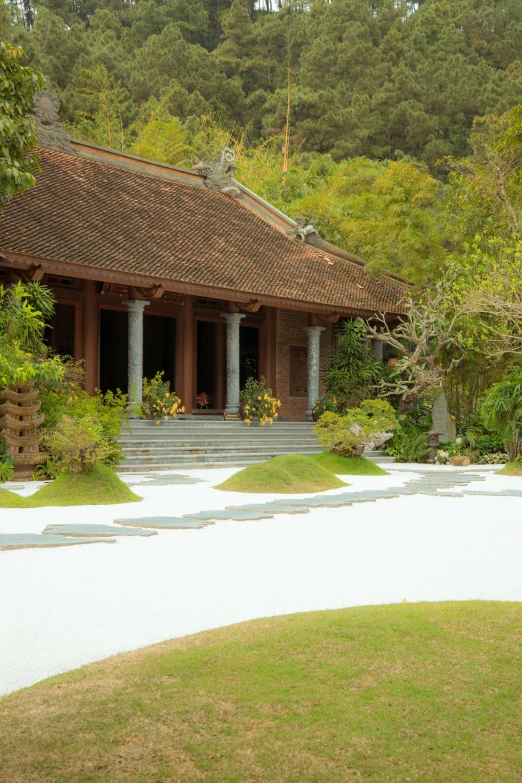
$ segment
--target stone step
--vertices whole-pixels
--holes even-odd
[[[215,468],[239,468],[266,461],[265,459],[249,459],[208,462],[203,463],[195,461],[191,462],[154,463],[123,463],[118,468],[118,473],[144,473],[160,471],[169,471],[176,470],[183,471],[200,468],[208,469]]]
[[[221,436],[211,437],[207,435],[203,436],[190,437],[186,435],[182,437],[171,436],[165,437],[142,436],[124,437],[120,438],[120,443],[126,448],[135,448],[168,445],[177,448],[195,446],[199,447],[214,446],[219,447],[241,445],[248,445],[254,448],[259,445],[278,443],[285,443],[293,446],[306,445],[312,445],[317,443],[316,437],[305,435],[300,436],[296,435],[283,438],[277,435],[259,438],[244,436],[237,437]]]
[[[172,469],[184,469],[219,465],[229,467],[233,467],[237,465],[245,465],[261,463],[279,455],[278,453],[261,455],[248,454],[239,456],[233,455],[226,456],[219,454],[197,455],[188,455],[184,458],[174,455],[167,457],[156,458],[154,457],[141,457],[129,460],[119,465],[118,470],[137,472],[144,470]]]
[[[291,422],[285,423],[277,422],[263,427],[257,424],[248,425],[241,421],[210,421],[203,424],[199,422],[177,421],[163,421],[158,424],[153,421],[131,421],[126,432],[149,432],[157,430],[160,432],[239,432],[270,432],[313,432],[312,425],[305,422]]]
[[[225,449],[189,449],[179,450],[165,449],[135,450],[131,452],[125,451],[124,454],[128,462],[139,460],[149,461],[149,459],[164,460],[176,459],[180,461],[188,459],[221,459],[229,456],[235,459],[241,459],[245,457],[250,457],[262,459],[277,455],[293,453],[308,454],[313,454],[321,451],[320,447],[316,446],[304,447],[294,451],[284,446],[274,446],[255,449],[248,448],[242,449],[237,448]]]
[[[232,453],[243,454],[286,453],[316,453],[322,449],[318,444],[300,444],[294,448],[291,445],[274,443],[275,444],[265,444],[254,447],[247,445],[240,445],[217,447],[212,444],[205,447],[188,446],[179,448],[165,444],[161,446],[153,447],[147,446],[140,448],[126,448],[122,450],[126,457],[134,457],[142,454],[146,455],[151,454],[159,455],[164,454],[178,454],[181,456],[188,454],[228,454]]]

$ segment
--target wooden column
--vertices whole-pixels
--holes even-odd
[[[264,372],[268,388],[272,388],[274,395],[277,396],[277,391],[276,387],[277,383],[276,370],[276,316],[277,312],[275,307],[264,307],[266,317],[264,328]]]
[[[213,408],[223,411],[225,402],[225,324],[215,323],[214,372],[214,397]]]
[[[193,309],[193,299],[192,295],[185,295],[185,304],[180,316],[178,334],[177,384],[179,388],[176,390],[182,401],[187,413],[190,414],[195,406],[195,379],[196,371],[195,354],[196,350],[195,339],[195,323]]]
[[[85,388],[88,393],[92,395],[97,385],[99,356],[98,355],[98,312],[95,287],[95,281],[87,280],[85,283],[83,300],[82,305],[82,341],[83,343],[82,354],[85,364]]]

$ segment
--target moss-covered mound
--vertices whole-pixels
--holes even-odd
[[[298,781],[302,783],[382,783],[427,782],[520,783],[522,712],[520,705],[520,635],[522,603],[448,602],[362,607],[263,619],[175,640],[83,667],[0,699],[0,751],[2,780],[11,783],[181,783],[230,783],[234,781]]]
[[[27,507],[26,498],[22,497],[15,493],[9,491],[5,489],[0,488],[0,508],[22,508]]]
[[[220,490],[250,493],[279,493],[286,494],[319,492],[346,486],[346,484],[310,457],[297,454],[277,456],[265,462],[250,466],[240,471],[215,488]]]
[[[522,476],[522,462],[509,462],[500,470],[495,472],[497,475]]]
[[[56,506],[103,505],[119,504],[139,501],[143,499],[135,494],[116,474],[112,469],[105,465],[99,464],[87,472],[76,474],[62,473],[51,483],[42,487],[30,497],[22,497],[6,490],[0,490],[0,507],[7,508],[32,508]]]
[[[376,476],[389,475],[387,472],[371,461],[363,457],[345,457],[330,451],[324,451],[314,455],[311,458],[323,467],[335,474],[348,475],[361,475]]]

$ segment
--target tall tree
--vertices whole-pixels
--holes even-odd
[[[258,22],[253,22],[245,4],[242,0],[233,0],[230,9],[222,15],[221,22],[223,31],[221,44],[216,51],[216,57],[219,62],[223,66],[228,77],[238,77],[244,90],[247,95],[254,91],[268,86],[268,79],[269,65],[266,44],[263,39],[262,29]]]
[[[35,125],[30,115],[32,111],[35,92],[43,87],[45,83],[42,75],[21,63],[24,53],[21,48],[0,40],[0,210],[4,207],[8,199],[32,186],[35,182],[33,171],[36,166],[36,160],[31,153],[37,145]]]

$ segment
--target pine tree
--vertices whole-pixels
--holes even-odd
[[[216,51],[216,57],[229,78],[236,77],[240,79],[244,91],[247,95],[258,89],[264,89],[268,87],[269,62],[266,45],[263,39],[262,30],[258,22],[253,22],[244,3],[240,0],[233,0],[231,7],[222,17],[222,25],[223,31],[222,42]]]

